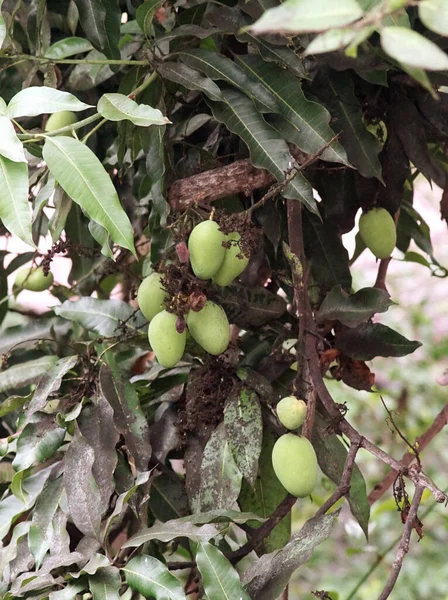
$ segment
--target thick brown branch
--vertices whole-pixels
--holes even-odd
[[[448,403],[438,414],[431,425],[421,436],[416,439],[415,445],[421,453],[442,430],[448,423]],[[377,501],[392,485],[398,475],[398,471],[392,469],[381,482],[377,484],[368,497],[370,505]],[[411,452],[406,452],[403,456],[400,462],[404,468],[409,467],[416,458],[415,454]]]
[[[319,509],[315,516],[320,516],[325,514],[339,499],[348,494],[350,490],[350,483],[353,470],[357,453],[361,443],[353,443],[351,446],[346,458],[343,471],[339,485],[335,491]]]
[[[424,485],[417,485],[415,491],[414,496],[407,518],[399,545],[397,549],[396,556],[386,585],[378,599],[379,600],[386,600],[390,595],[397,580],[402,567],[403,561],[409,550],[409,545],[412,532],[417,517],[417,513],[421,500],[424,489]]]

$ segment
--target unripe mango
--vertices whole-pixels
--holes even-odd
[[[207,352],[213,355],[218,355],[222,353],[227,349],[230,339],[230,326],[226,315],[222,307],[208,300],[204,306],[199,312],[189,311],[187,318],[187,326],[191,335],[198,344]]]
[[[375,256],[380,259],[385,259],[389,257],[395,247],[397,239],[395,223],[389,212],[383,208],[373,208],[368,212],[361,215],[359,222],[359,232],[362,239],[366,245]]]
[[[72,125],[78,121],[77,117],[75,113],[71,111],[60,111],[50,115],[46,123],[45,128],[45,132],[52,132],[67,126]],[[64,135],[71,135],[68,133]]]
[[[224,259],[226,248],[222,245],[225,240],[224,234],[220,232],[218,224],[212,220],[200,222],[192,231],[188,241],[188,249],[190,253],[190,260],[193,271],[198,279],[205,280],[212,278],[218,271]]]
[[[249,262],[249,258],[244,255],[242,259],[237,256],[242,253],[238,243],[241,237],[237,231],[226,236],[226,241],[232,241],[237,243],[232,243],[230,247],[225,249],[224,259],[218,271],[213,277],[213,281],[217,284],[222,287],[228,286],[231,282],[243,272]]]
[[[182,333],[177,333],[176,326],[177,316],[164,310],[154,316],[150,323],[148,330],[148,338],[152,349],[155,354],[159,364],[166,368],[174,367],[181,359],[184,353],[186,341],[186,333],[185,329]]]
[[[280,422],[286,429],[294,430],[301,426],[305,420],[307,408],[306,404],[302,399],[298,399],[294,396],[288,396],[280,400],[276,407],[277,415]]]
[[[51,272],[46,276],[41,266],[34,268],[25,268],[18,271],[15,280],[14,286],[20,289],[24,289],[39,292],[43,291],[49,288],[53,282],[53,276]]]
[[[160,312],[164,309],[164,302],[167,296],[167,291],[163,288],[161,283],[162,275],[158,273],[154,272],[143,280],[139,287],[137,296],[139,308],[145,317],[150,321]]]
[[[318,471],[318,467],[317,458],[313,447],[308,439],[289,433],[280,437],[275,444],[272,453],[272,462],[275,473],[280,482],[290,494],[300,498],[308,496],[312,493],[317,481]]]

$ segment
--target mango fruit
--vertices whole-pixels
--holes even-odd
[[[249,258],[244,255],[242,259],[237,256],[242,253],[238,243],[241,237],[237,231],[226,236],[226,241],[231,241],[237,243],[232,243],[230,247],[225,249],[224,259],[218,271],[213,277],[213,281],[221,287],[226,287],[237,277],[243,272],[249,262]]]
[[[74,112],[65,110],[66,111],[61,111],[51,114],[48,119],[45,126],[45,131],[50,132],[55,131],[64,127],[75,124],[78,121],[77,116]],[[71,135],[68,133],[64,135]]]
[[[27,290],[39,292],[46,290],[53,284],[53,276],[51,272],[46,276],[41,266],[34,268],[25,268],[18,271],[15,280],[14,287]]]
[[[289,433],[280,437],[276,442],[273,448],[272,455],[272,462],[274,471],[280,482],[290,494],[300,498],[309,496],[312,492],[316,484],[318,475],[318,467],[317,458],[313,447],[308,439]]]
[[[139,287],[137,297],[139,308],[147,320],[150,321],[159,313],[164,309],[164,302],[167,297],[167,293],[161,283],[162,275],[156,272],[153,272],[143,280]]]
[[[303,400],[299,399],[294,396],[287,396],[280,400],[276,407],[277,416],[281,424],[287,429],[294,430],[301,426],[305,420],[307,408],[306,404]]]
[[[180,361],[184,353],[186,341],[186,333],[185,329],[182,333],[177,333],[176,326],[177,316],[165,310],[160,311],[151,321],[148,330],[148,338],[152,349],[156,356],[158,362],[165,368],[172,368]]]
[[[207,301],[202,309],[198,312],[190,311],[187,317],[187,326],[191,335],[198,344],[208,353],[214,355],[222,354],[228,347],[230,339],[230,326],[226,314],[222,307],[211,301]]]
[[[204,280],[210,279],[217,273],[223,262],[226,250],[226,248],[222,245],[225,240],[224,234],[220,232],[218,224],[212,220],[208,220],[200,223],[193,229],[189,237],[188,244],[188,249],[190,253],[190,261],[194,273],[199,279]]]
[[[380,259],[385,259],[389,257],[395,247],[397,239],[395,223],[389,212],[383,208],[373,208],[368,212],[361,215],[359,222],[359,232],[362,239],[366,245],[375,256]]]

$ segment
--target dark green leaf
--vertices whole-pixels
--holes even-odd
[[[165,61],[158,66],[158,73],[164,78],[184,86],[185,87],[190,90],[198,90],[204,92],[211,100],[218,101],[222,100],[222,95],[220,89],[209,77],[205,77],[202,75],[195,69],[185,64],[173,62]]]
[[[132,558],[122,570],[125,573],[126,581],[131,588],[147,598],[153,598],[156,600],[185,600],[185,596],[183,592],[182,587],[178,579],[170,573],[165,565],[154,557],[145,554]]]
[[[80,23],[85,32],[88,39],[97,50],[103,51],[108,58],[116,59],[121,57],[118,48],[118,43],[120,35],[120,26],[121,12],[119,8],[117,0],[74,0],[79,12]]]
[[[250,597],[244,589],[240,581],[239,574],[227,558],[225,558],[221,551],[210,543],[200,543],[196,555],[196,561],[201,576],[205,594],[209,600],[226,599],[250,600]]]
[[[286,312],[286,303],[281,297],[263,288],[249,288],[245,286],[237,284],[233,284],[225,288],[220,288],[220,301],[230,322],[244,329],[248,328],[259,327],[272,320],[278,319]]]
[[[320,307],[318,315],[318,322],[322,322],[325,320],[337,320],[350,327],[356,326],[371,319],[374,314],[384,312],[393,304],[388,293],[377,288],[363,288],[352,295],[347,294],[340,286],[335,286],[326,296]]]
[[[184,484],[180,477],[176,475],[172,476],[162,474],[153,479],[151,487],[151,493],[149,503],[152,514],[161,522],[165,522],[169,520],[188,515],[189,511],[188,502]]]
[[[139,6],[136,12],[136,19],[138,24],[140,28],[147,37],[151,37],[153,32],[152,25],[152,21],[155,13],[158,8],[163,4],[163,0],[149,0]]]
[[[391,357],[389,356],[400,357],[405,356],[413,352],[422,345],[417,341],[411,341],[392,329],[384,325],[376,323],[367,323],[359,325],[355,328],[347,329],[336,337],[336,347],[344,354],[349,357],[361,360],[371,360],[378,356]]]

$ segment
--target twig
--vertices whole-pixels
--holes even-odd
[[[324,515],[339,499],[348,494],[350,490],[350,483],[353,470],[357,453],[360,446],[360,442],[352,444],[346,458],[343,471],[339,485],[335,491],[319,509],[316,514],[316,517]]]
[[[419,455],[419,452],[415,446],[411,444],[403,434],[399,428],[396,424],[392,412],[388,408],[384,400],[380,394],[381,401],[388,415],[389,420],[401,439],[408,445],[415,455],[415,457],[420,468],[421,468],[421,463]]]
[[[383,290],[388,293],[387,287],[385,282],[389,265],[391,261],[391,257],[381,260],[379,265],[377,277],[375,282],[374,287],[375,288]]]
[[[430,443],[443,429],[448,423],[448,404],[444,406],[444,407],[435,418],[431,425],[421,436],[416,439],[414,446],[416,446],[421,453]],[[372,505],[383,496],[384,493],[388,490],[395,480],[398,474],[398,471],[392,469],[380,483],[376,485],[369,495],[368,498],[370,505]],[[415,454],[407,451],[403,456],[400,462],[404,468],[409,467],[416,458]]]
[[[406,554],[408,553],[409,549],[410,540],[414,524],[417,518],[417,513],[422,497],[424,489],[424,485],[417,485],[415,491],[414,495],[401,538],[388,580],[378,600],[386,600],[390,595],[397,580],[402,567],[403,561]]]

